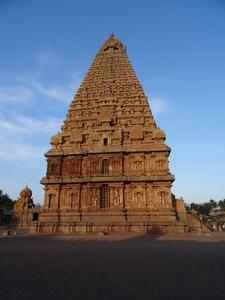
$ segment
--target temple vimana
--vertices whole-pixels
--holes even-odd
[[[66,118],[60,132],[52,137],[50,142],[52,147],[45,155],[47,162],[47,174],[40,180],[44,187],[44,205],[38,209],[33,208],[32,191],[27,187],[21,192],[14,209],[13,223],[18,227],[27,228],[31,233],[42,232],[50,233],[55,232],[96,232],[100,231],[113,232],[172,232],[181,233],[190,230],[190,222],[184,207],[183,199],[176,199],[171,192],[172,184],[175,178],[170,171],[168,161],[171,149],[165,144],[166,135],[156,124],[151,112],[148,101],[131,65],[122,42],[111,35],[102,45],[74,98],[70,105]]]

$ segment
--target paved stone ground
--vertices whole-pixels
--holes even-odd
[[[185,300],[204,299],[223,299],[225,294],[225,233],[214,233],[210,236],[196,236],[195,234],[177,235],[127,235],[113,234],[102,236],[96,234],[46,235],[28,235],[23,231],[19,231],[20,235],[2,236],[2,230],[0,230],[0,246],[1,262],[0,299],[9,300],[13,299],[30,300],[36,299],[47,300],[69,299],[94,300],[107,300],[116,299],[120,300],[179,299]]]

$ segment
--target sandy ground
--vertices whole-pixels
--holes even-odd
[[[211,299],[224,298],[225,292],[225,232],[216,232],[209,235],[197,235],[193,233],[178,235],[168,234],[164,235],[112,234],[101,236],[95,234],[39,235],[29,235],[23,230],[19,230],[19,235],[2,236],[5,229],[0,227],[0,268],[1,272],[0,291],[0,299],[10,300],[15,299],[39,299],[43,300],[74,299],[94,299],[98,300],[125,299],[189,299]]]

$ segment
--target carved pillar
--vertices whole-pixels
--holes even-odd
[[[146,187],[146,209],[148,210],[152,201],[151,198],[151,186],[148,184]]]
[[[120,155],[119,157],[121,160],[121,173],[123,176],[125,172],[124,171],[124,155]]]
[[[48,174],[51,173],[49,171],[50,167],[49,166],[51,159],[52,158],[48,157],[46,159],[47,163],[47,167],[46,174],[48,178]]]
[[[62,173],[62,165],[63,157],[61,156],[60,155],[57,159],[59,165],[58,174],[60,177]]]
[[[58,210],[60,207],[60,202],[61,198],[60,200],[61,185],[57,185],[55,189],[57,194],[56,193],[57,201],[56,199],[57,205]]]
[[[72,188],[69,186],[68,186],[64,189],[66,189],[66,191],[64,195],[64,200],[66,207],[67,205],[71,207],[72,207],[72,203],[71,194],[70,192]]]
[[[82,157],[78,157],[79,163],[79,176],[83,175],[82,174],[82,167],[83,157],[81,156]]]
[[[142,158],[143,170],[144,175],[145,174],[146,166],[145,167],[146,160],[146,156],[144,155],[139,156]]]
[[[135,203],[135,198],[134,189],[137,187],[135,186],[130,185],[131,194],[130,197],[132,200],[132,205],[137,203]]]
[[[80,183],[76,188],[78,191],[78,206],[80,210],[82,206],[81,199],[81,191],[82,187]]]
[[[154,182],[152,186],[153,186],[153,197],[154,205],[155,203],[158,207],[158,200],[157,193],[158,195],[157,191],[159,186],[158,183]]]
[[[99,186],[95,186],[96,191],[96,195],[97,199],[96,201],[96,205],[99,209],[100,206],[100,202],[101,194],[100,190],[102,188]]]
[[[153,152],[151,156],[151,168],[152,170],[150,171],[155,171],[152,173],[155,173],[156,166],[155,165],[155,160],[156,156],[154,152]]]
[[[128,187],[126,184],[124,187],[124,191],[123,204],[123,208],[125,208],[127,203],[126,202],[128,198]]]
[[[122,204],[124,207],[124,183],[121,183],[120,188],[120,204],[119,202],[120,206]]]
[[[145,205],[147,211],[147,203],[146,194],[146,190],[147,186],[145,185],[140,186],[142,187],[143,191],[143,192],[144,201]]]
[[[47,192],[49,188],[46,186],[43,188],[44,192],[44,206],[48,207],[49,205],[49,197],[47,197]]]
[[[92,205],[92,185],[91,187],[88,183],[86,187],[87,193],[87,199],[86,204],[90,205],[88,206],[91,207]]]

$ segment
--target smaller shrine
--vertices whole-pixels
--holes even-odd
[[[15,226],[18,228],[26,228],[25,224],[27,224],[32,221],[37,220],[38,214],[35,209],[32,196],[32,191],[26,186],[20,193],[20,198],[19,196],[14,206],[13,212],[13,216],[11,224],[11,226]]]
[[[20,196],[16,202],[15,207],[14,205],[14,210],[18,210],[29,209],[33,207],[34,207],[32,196],[32,191],[26,185],[26,189],[25,187],[20,193]]]

